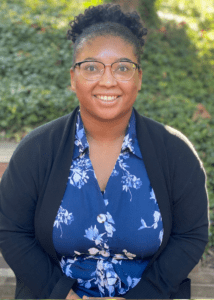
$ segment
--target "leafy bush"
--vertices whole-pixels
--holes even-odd
[[[72,55],[71,42],[66,39],[66,30],[55,30],[50,27],[45,28],[35,24],[27,25],[18,19],[14,22],[5,17],[7,9],[0,12],[3,20],[0,24],[0,56],[1,60],[0,77],[0,131],[4,130],[8,133],[8,137],[11,137],[26,126],[30,127],[47,122],[60,116],[73,109],[77,105],[77,100],[70,90],[70,79],[69,68],[71,67]]]

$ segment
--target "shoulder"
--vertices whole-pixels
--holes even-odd
[[[66,125],[70,120],[71,122],[72,114],[73,112],[70,113],[64,116],[58,118],[42,125],[36,128],[29,133],[23,140],[23,142],[28,140],[37,139],[48,136],[50,138],[56,137],[62,134],[62,132],[66,129]]]
[[[56,146],[59,147],[60,143],[63,141],[63,137],[70,134],[73,127],[75,132],[75,125],[74,121],[78,107],[74,111],[66,115],[51,121],[38,127],[33,130],[22,139],[14,152],[14,155],[19,156],[23,156],[27,155],[28,156],[32,155],[34,156],[38,155],[41,149],[50,149],[50,152],[53,151]]]
[[[150,155],[155,152],[158,162],[153,169],[153,171],[160,167],[162,175],[164,176],[169,195],[173,195],[173,199],[179,199],[180,196],[186,188],[196,187],[204,191],[207,178],[205,169],[201,160],[194,146],[188,138],[180,131],[168,125],[165,125],[144,116],[140,116],[137,112],[136,125],[138,132],[138,143],[141,144],[141,151],[144,155],[142,156],[152,165],[156,160],[150,159]],[[147,169],[151,168],[147,163]]]
[[[166,154],[169,160],[173,159],[180,163],[184,163],[189,160],[188,164],[195,163],[199,163],[202,167],[202,161],[201,161],[197,152],[193,144],[187,136],[186,136],[180,131],[168,125],[163,124],[156,121],[150,118],[140,115],[136,110],[136,120],[138,123],[138,131],[140,132],[147,131],[142,135],[147,139],[151,139],[156,152],[158,155],[162,154]]]

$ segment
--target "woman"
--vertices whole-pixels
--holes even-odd
[[[133,299],[153,299],[190,298],[190,280],[187,276],[199,261],[208,241],[208,201],[206,187],[206,176],[203,165],[189,140],[181,132],[140,115],[133,107],[134,102],[141,87],[142,73],[140,66],[140,54],[144,43],[143,36],[147,33],[137,13],[126,14],[121,11],[120,7],[108,4],[90,8],[75,18],[68,33],[68,38],[74,41],[73,66],[70,70],[72,90],[76,93],[80,104],[73,112],[37,128],[27,135],[20,143],[14,153],[1,181],[0,192],[0,245],[3,256],[16,275],[17,282],[15,298],[60,299],[98,298]]]

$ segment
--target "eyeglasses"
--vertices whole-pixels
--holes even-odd
[[[95,61],[84,61],[76,63],[73,67],[74,70],[77,66],[79,66],[81,75],[86,79],[89,80],[100,80],[100,79],[104,73],[106,65],[107,66],[111,66],[111,70],[112,74],[116,80],[123,81],[127,81],[131,79],[134,75],[136,68],[140,69],[140,65],[137,64],[133,62],[123,61],[116,62],[111,64],[105,64],[101,62]]]

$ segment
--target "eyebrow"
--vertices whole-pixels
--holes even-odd
[[[115,62],[124,61],[132,62],[133,61],[125,57],[122,58],[120,58],[115,61]],[[89,60],[98,61],[96,58],[92,57],[88,57],[83,60],[84,61]]]

